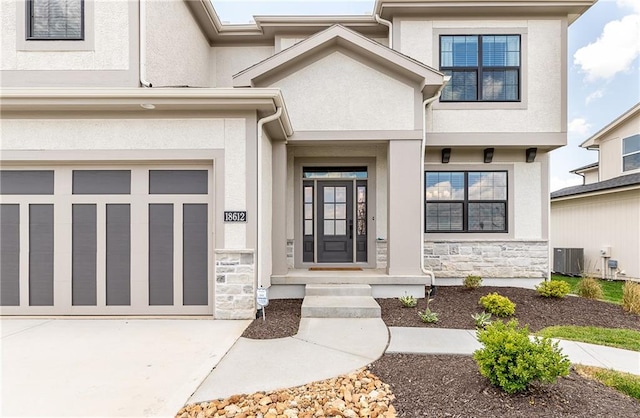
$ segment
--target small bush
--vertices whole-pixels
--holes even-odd
[[[541,296],[546,297],[563,298],[570,292],[571,288],[569,284],[563,281],[545,281],[536,286],[536,290]]]
[[[570,364],[567,356],[563,355],[557,343],[547,338],[537,338],[530,341],[528,327],[518,328],[517,320],[512,320],[505,324],[500,321],[496,321],[484,328],[477,331],[477,337],[484,347],[475,351],[473,355],[482,375],[489,379],[492,384],[501,388],[509,394],[526,390],[532,382],[549,383],[555,383],[558,376],[565,376],[569,374]]]
[[[600,283],[597,279],[590,277],[585,277],[578,282],[577,287],[577,294],[582,297],[590,299],[603,299],[603,294],[602,287]]]
[[[482,282],[482,277],[473,275],[469,275],[464,279],[463,283],[464,287],[468,289],[475,289],[481,286]]]
[[[634,283],[630,281],[626,281],[623,287],[622,305],[624,310],[633,313],[640,314],[640,283]]]
[[[491,293],[482,297],[481,296],[479,303],[484,307],[486,311],[494,315],[501,317],[505,317],[510,316],[514,314],[516,305],[507,298],[507,297],[499,295],[498,293]]]
[[[490,324],[491,322],[490,318],[492,317],[491,313],[485,312],[483,311],[482,313],[478,313],[471,316],[475,323],[476,328],[483,328]]]
[[[411,295],[404,294],[406,295],[399,298],[399,300],[403,307],[410,308],[417,306],[417,302],[416,298]]]
[[[438,322],[438,314],[434,312],[427,308],[424,312],[418,312],[419,317],[421,318],[422,322],[427,323],[433,323]]]

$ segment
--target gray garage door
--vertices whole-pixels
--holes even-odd
[[[211,251],[213,240],[212,166],[196,166],[82,167],[78,166],[41,169],[4,169],[0,171],[0,308],[3,314],[102,315],[190,315],[211,314],[213,310]]]

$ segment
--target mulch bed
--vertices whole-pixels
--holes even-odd
[[[475,324],[470,315],[484,311],[478,303],[480,297],[495,292],[507,297],[516,304],[516,312],[514,316],[522,326],[528,324],[532,333],[548,326],[561,325],[591,326],[640,330],[640,316],[625,312],[620,305],[573,296],[568,296],[563,299],[545,298],[538,295],[536,291],[529,289],[485,286],[472,290],[461,287],[438,287],[430,305],[431,310],[438,313],[439,321],[433,324],[422,323],[416,312],[425,310],[427,299],[418,299],[418,305],[414,308],[403,308],[398,299],[377,299],[382,311],[382,319],[389,326],[419,327],[423,326],[443,328],[474,329]]]
[[[640,402],[598,383],[579,376],[573,371],[554,385],[535,386],[525,393],[509,395],[491,385],[480,374],[473,358],[466,356],[399,354],[386,354],[370,366],[370,370],[390,386],[396,398],[393,403],[400,417],[436,416],[449,417],[502,417],[523,416],[532,417],[569,416],[573,417],[592,416],[640,416]],[[397,299],[377,299],[382,309],[382,318],[388,326],[460,328],[473,329],[475,325],[470,315],[483,311],[477,300],[482,296],[495,291],[510,298],[516,305],[516,317],[522,325],[528,324],[532,332],[551,325],[577,325],[640,330],[640,316],[623,311],[620,305],[570,296],[561,300],[542,298],[534,290],[485,286],[472,291],[461,287],[439,287],[429,308],[439,314],[439,323],[423,324],[416,313],[426,308],[426,301],[419,298],[416,308],[403,308]],[[295,335],[298,328],[302,300],[272,300],[267,308],[267,320],[256,319],[242,335],[248,338],[277,338]]]

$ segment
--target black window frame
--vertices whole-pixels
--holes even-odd
[[[80,37],[51,37],[35,36],[32,34],[33,30],[33,8],[35,0],[26,0],[25,26],[26,25],[25,37],[27,41],[85,41],[85,0],[80,0]]]
[[[435,234],[440,233],[450,234],[452,233],[475,234],[484,234],[488,233],[493,234],[502,234],[509,233],[509,174],[508,170],[425,170],[423,174],[424,176],[424,188],[423,192],[424,200],[424,228],[423,233]],[[427,173],[464,173],[464,199],[460,200],[428,200],[426,196],[427,188]],[[469,199],[469,173],[504,173],[506,181],[506,195],[504,200],[485,200]],[[475,203],[504,203],[504,229],[500,230],[469,230],[469,204]],[[427,207],[428,203],[457,203],[462,204],[462,229],[456,230],[429,230],[427,225]]]
[[[451,88],[451,85],[447,85],[440,98],[440,102],[462,102],[475,103],[480,102],[493,103],[516,103],[522,101],[522,34],[512,34],[443,34],[439,35],[439,55],[440,71],[448,75],[453,76],[452,72],[464,72],[476,74],[476,100],[464,100],[448,99],[444,98],[446,89]],[[518,37],[519,43],[518,57],[519,66],[484,66],[482,62],[483,56],[483,48],[482,37],[493,37],[495,36],[513,36]],[[469,36],[477,37],[478,47],[477,66],[442,66],[442,37],[456,37],[458,36],[470,37]],[[508,71],[511,70],[517,70],[517,98],[501,100],[483,98],[483,73],[486,71]]]

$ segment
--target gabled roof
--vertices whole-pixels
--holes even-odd
[[[258,86],[260,80],[271,79],[297,63],[323,54],[328,50],[346,50],[351,54],[355,54],[384,67],[394,73],[410,79],[416,82],[425,97],[432,97],[444,82],[444,75],[440,72],[409,57],[382,45],[340,25],[335,25],[276,54],[233,76],[233,87],[253,87]]]
[[[640,117],[640,102],[639,102],[603,128],[582,143],[580,146],[584,148],[593,149],[599,148],[598,140],[599,141],[610,132],[633,117]]]
[[[640,173],[634,173],[595,183],[568,187],[551,193],[551,200],[557,199],[559,198],[573,196],[602,191],[609,190],[632,187],[635,186],[640,186]]]

